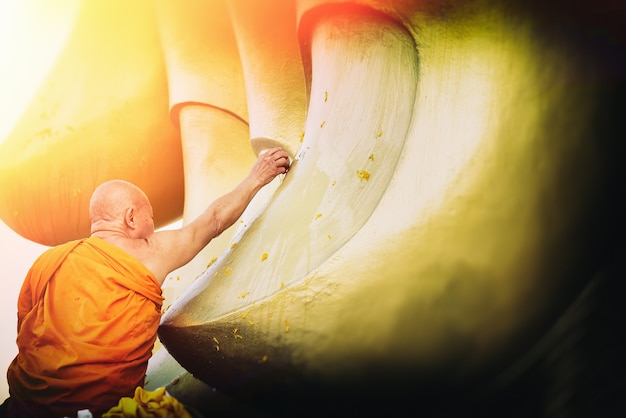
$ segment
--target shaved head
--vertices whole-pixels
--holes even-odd
[[[131,208],[136,210],[150,204],[147,196],[140,188],[129,182],[121,180],[111,180],[102,184],[96,188],[91,197],[89,209],[92,228],[92,233],[96,230],[113,226],[119,226],[123,225],[126,213]]]

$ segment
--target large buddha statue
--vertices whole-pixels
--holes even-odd
[[[27,239],[51,245],[88,234],[87,204],[92,189],[108,178],[124,178],[139,185],[150,196],[158,225],[190,220],[239,179],[258,153],[277,144],[289,152],[293,162],[288,174],[256,197],[240,222],[167,280],[162,288],[166,299],[159,334],[162,347],[149,366],[148,386],[168,385],[170,392],[191,399],[215,390],[229,399],[243,399],[254,407],[265,402],[314,408],[316,399],[342,401],[350,408],[366,399],[403,403],[420,390],[437,393],[472,391],[477,383],[493,380],[535,346],[606,264],[618,247],[623,159],[619,102],[624,92],[626,35],[616,16],[625,8],[607,0],[596,4],[495,0],[447,1],[321,0],[244,2],[244,0],[183,2],[83,2],[74,29],[34,99],[0,148],[0,218]]]

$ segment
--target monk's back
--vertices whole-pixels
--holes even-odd
[[[8,376],[12,399],[17,405],[28,404],[33,416],[75,416],[77,409],[106,410],[117,404],[122,396],[132,396],[137,386],[142,386],[148,361],[156,338],[162,300],[161,290],[152,274],[134,258],[113,245],[95,237],[71,243],[65,250],[56,248],[48,251],[37,260],[26,279],[18,303],[18,355],[9,368]]]

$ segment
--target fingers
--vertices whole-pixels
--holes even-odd
[[[276,161],[282,158],[284,158],[288,160],[289,158],[288,154],[281,148],[279,147],[275,147],[277,148],[273,148],[266,151],[261,154],[264,158],[266,160],[272,160]]]
[[[266,150],[260,153],[251,173],[260,180],[262,184],[267,184],[274,179],[277,175],[288,173],[290,165],[289,155],[281,147],[277,147]]]
[[[268,150],[261,155],[264,161],[268,162],[272,165],[282,173],[287,172],[290,165],[289,160],[289,156],[281,147],[277,147]]]

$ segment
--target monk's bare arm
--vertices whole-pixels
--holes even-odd
[[[214,238],[218,236],[237,221],[258,191],[274,179],[277,175],[285,173],[289,167],[288,154],[279,148],[274,148],[259,156],[248,175],[235,189],[217,199],[195,220],[178,230],[167,230],[154,233],[147,241],[147,254],[143,262],[156,276],[161,283],[169,273],[187,263]]]
[[[155,249],[155,254],[160,254],[162,267],[157,270],[167,270],[171,271],[187,263],[214,238],[218,236],[226,229],[236,222],[252,199],[262,186],[248,177],[232,191],[214,201],[201,215],[192,222],[178,230],[169,230],[157,232],[149,238],[149,246]],[[160,260],[154,260],[154,264]]]

